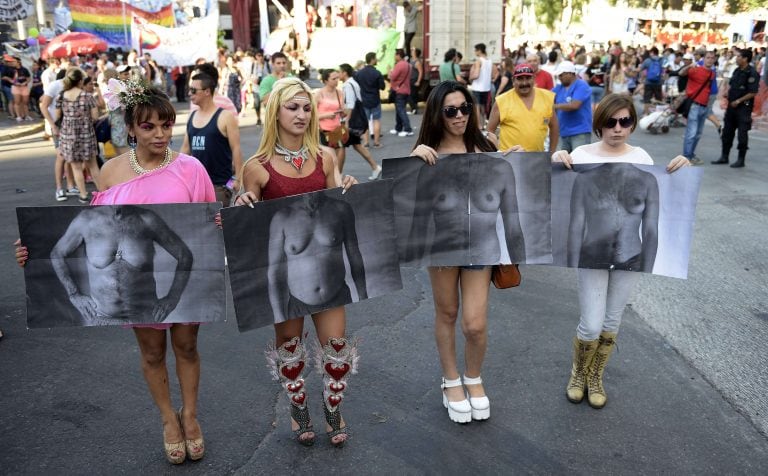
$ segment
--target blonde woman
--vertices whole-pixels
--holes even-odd
[[[274,84],[266,106],[263,135],[257,153],[243,165],[241,182],[244,191],[236,200],[237,205],[252,205],[257,201],[278,198],[342,186],[345,190],[357,181],[349,175],[340,180],[333,150],[319,144],[318,113],[314,95],[305,83],[295,78],[282,78]],[[318,362],[324,377],[323,406],[326,419],[326,431],[334,446],[342,446],[347,440],[347,428],[339,410],[348,375],[355,372],[357,350],[354,343],[346,338],[345,310],[343,305],[330,309],[319,309],[296,298],[289,290],[284,290],[288,302],[283,319],[276,319],[274,348],[267,349],[267,358],[275,377],[281,381],[290,401],[292,428],[300,444],[308,446],[313,444],[315,436],[307,405],[308,399],[302,373],[307,364],[307,352],[302,337],[304,333],[304,316],[310,313],[323,353]],[[317,286],[342,290],[344,283],[322,281]]]

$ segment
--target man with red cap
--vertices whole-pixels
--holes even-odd
[[[513,85],[514,89],[497,97],[490,116],[487,131],[494,132],[499,125],[500,150],[508,150],[519,145],[524,151],[545,151],[545,141],[549,136],[549,150],[557,150],[559,131],[558,123],[554,108],[554,92],[535,87],[534,78],[535,73],[532,67],[525,62],[516,66],[513,73]]]

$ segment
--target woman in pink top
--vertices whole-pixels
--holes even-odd
[[[171,151],[169,147],[176,113],[168,98],[159,90],[149,85],[136,83],[132,87],[139,88],[140,94],[117,93],[109,102],[111,109],[123,106],[131,150],[107,162],[101,171],[100,192],[95,193],[91,205],[102,205],[215,202],[214,188],[203,166],[192,157]],[[165,455],[169,462],[180,465],[185,459],[198,460],[204,456],[203,436],[196,416],[200,368],[200,361],[197,350],[198,324],[152,324],[132,326],[142,355],[142,368],[146,382],[162,418]],[[166,363],[167,329],[170,329],[170,336],[175,357],[183,405],[177,414],[171,402]],[[177,286],[176,277],[168,295],[158,301],[151,316],[146,316],[146,322],[161,322],[174,307],[181,295],[173,289],[183,289],[182,285]],[[23,266],[28,258],[27,250],[17,242],[16,260]]]
[[[317,105],[317,110],[320,133],[320,139],[322,144],[335,150],[339,168],[342,171],[345,160],[345,152],[344,141],[334,137],[332,132],[345,122],[343,101],[341,92],[338,89],[339,77],[339,73],[332,69],[321,70],[321,79],[324,85],[323,87],[315,91],[314,95]]]

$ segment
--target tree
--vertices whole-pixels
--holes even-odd
[[[572,21],[580,19],[583,12],[583,8],[590,0],[536,0],[535,5],[536,16],[551,30],[556,28],[560,29],[564,29],[568,27]]]

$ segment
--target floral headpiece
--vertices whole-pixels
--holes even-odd
[[[139,104],[150,103],[150,96],[148,93],[149,84],[144,80],[130,80],[123,82],[111,77],[107,84],[107,90],[104,95],[108,109],[112,111],[122,108],[134,107]]]

